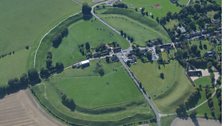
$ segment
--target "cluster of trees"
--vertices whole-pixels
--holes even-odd
[[[96,74],[97,72],[100,76],[104,76],[105,72],[102,65],[100,63],[96,63],[95,70],[94,70]]]
[[[134,40],[134,38],[128,35],[122,30],[121,29],[120,34],[121,36],[127,39],[131,42],[135,41]]]
[[[183,104],[182,104],[176,109],[177,117],[178,117],[182,119],[187,119],[188,117],[187,109],[185,105]]]
[[[78,45],[79,50],[82,55],[84,56],[84,54],[87,58],[91,58],[92,56],[91,47],[89,42],[87,42],[84,44]]]
[[[199,89],[198,89],[193,93],[192,93],[185,103],[186,108],[188,109],[192,108],[196,106],[201,97],[201,93]]]
[[[76,105],[73,99],[68,97],[68,96],[63,93],[62,92],[61,99],[62,104],[68,108],[72,111],[74,111],[76,107]]]
[[[68,30],[69,29],[65,28],[64,29],[60,31],[56,34],[55,35],[52,39],[52,45],[54,48],[58,48],[62,41],[64,37],[66,37],[68,34]]]
[[[166,16],[160,19],[158,18],[156,19],[157,21],[158,22],[165,27],[166,23],[170,21],[171,20],[177,19],[179,21],[179,25],[174,27],[173,29],[166,29],[170,36],[173,42],[174,41],[181,41],[185,40],[186,36],[185,35],[187,34],[182,34],[178,28],[176,27],[184,27],[186,31],[186,33],[190,33],[197,30],[197,26],[199,26],[199,29],[205,29],[210,33],[214,32],[215,30],[216,29],[221,26],[221,22],[218,26],[217,24],[218,27],[206,27],[206,25],[213,25],[209,16],[207,16],[207,12],[211,11],[215,11],[217,12],[213,18],[221,20],[221,8],[220,6],[216,4],[212,4],[205,2],[200,2],[202,3],[197,3],[193,5],[184,7],[179,13],[174,13],[168,12]]]
[[[113,4],[113,7],[124,8],[126,8],[127,10],[128,6],[128,5],[124,3],[120,2],[115,2],[117,3]]]
[[[82,11],[83,17],[84,20],[88,20],[92,18],[92,13],[91,12],[92,8],[86,3],[84,3],[82,7]]]
[[[218,118],[221,123],[222,119],[222,93],[221,89],[217,89],[216,94],[216,96],[218,100],[218,102],[220,114]]]
[[[48,52],[46,59],[46,67],[41,68],[40,73],[40,77],[43,79],[48,79],[52,74],[56,73],[60,73],[64,70],[64,66],[63,63],[57,62],[54,67],[53,63],[52,65],[53,61],[52,60],[53,57],[51,52]]]
[[[34,85],[41,82],[41,81],[38,71],[35,69],[30,69],[27,73],[23,74],[20,78],[15,78],[11,79],[8,81],[8,85],[4,87],[0,87],[0,97],[4,97],[7,94],[13,93],[18,91],[22,89],[26,89],[29,85]]]

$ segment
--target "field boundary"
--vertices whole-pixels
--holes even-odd
[[[81,13],[81,11],[77,12],[76,13],[69,16],[68,17],[61,21],[56,25],[50,29],[47,33],[45,33],[39,42],[39,43],[35,51],[33,63],[33,66],[35,69],[36,65],[36,60],[38,51],[45,37],[57,27],[70,18],[77,15]]]

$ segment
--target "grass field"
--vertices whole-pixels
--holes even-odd
[[[213,119],[210,108],[209,109],[208,103],[206,103],[204,104],[195,110],[195,111],[197,114],[197,116],[202,117],[206,117],[204,116],[206,112],[208,116],[208,118]],[[212,98],[214,105],[214,109],[216,118],[218,118],[220,114],[220,111],[217,98],[216,97],[216,96]],[[205,100],[206,99],[205,96],[205,90],[204,92],[203,90],[202,95],[204,95],[202,99]],[[201,103],[200,101],[199,103]]]
[[[210,76],[205,76],[207,77],[202,77],[194,81],[195,84],[199,86],[199,85],[203,85],[201,86],[204,87],[207,85],[211,86],[211,80]]]
[[[28,50],[22,49],[24,50],[17,51],[13,54],[12,54],[0,59],[0,86],[6,86],[9,79],[12,79],[16,77],[20,77],[22,74],[27,72],[27,65],[26,67],[27,62],[27,58],[29,54],[30,51]]]
[[[170,41],[169,40],[166,35],[162,34],[158,31],[139,22],[128,17],[121,15],[117,15],[111,14],[109,15],[101,15],[101,16],[105,21],[111,25],[116,29],[120,31],[121,30],[122,30],[130,36],[134,38],[134,42],[141,45],[145,45],[145,42],[149,40],[157,39],[158,38],[162,38],[164,42]]]
[[[179,12],[181,8],[176,6],[176,5],[170,2],[170,0],[123,0],[124,2],[128,4],[129,7],[134,8],[142,8],[144,7],[148,12],[153,14],[155,17],[159,17],[160,18],[166,16],[167,12]]]
[[[137,89],[132,81],[128,76],[124,69],[120,63],[106,64],[105,61],[100,61],[100,64],[102,64],[105,71],[105,75],[101,77],[94,72],[96,62],[92,61],[89,68],[81,69],[69,69],[63,72],[63,73],[52,78],[47,82],[45,82],[33,88],[39,99],[51,112],[64,119],[71,122],[79,124],[86,124],[99,125],[102,123],[106,124],[115,125],[121,123],[128,123],[146,119],[152,117],[153,117],[153,113],[149,109],[140,93]],[[57,89],[63,92],[73,99],[77,105],[89,110],[101,111],[103,109],[108,109],[108,112],[99,114],[101,115],[89,114],[87,110],[87,112],[80,112],[78,108],[75,112],[72,112],[62,105]],[[110,110],[111,108],[115,108],[117,107],[124,107],[124,110]]]
[[[185,75],[184,70],[180,64],[176,61],[171,61],[170,64],[165,65],[165,66],[161,65],[159,70],[159,66],[156,62],[150,63],[145,63],[147,64],[141,63],[140,60],[137,64],[132,66],[131,69],[143,84],[147,92],[152,96],[159,108],[162,112],[174,112],[175,108],[180,104],[184,102],[184,101],[193,91],[194,90],[190,82]],[[160,79],[160,73],[164,73],[164,79]]]
[[[178,0],[178,3],[181,5],[186,5],[187,4],[189,0]]]
[[[25,0],[15,0],[11,1],[7,0],[1,0],[0,3],[0,11],[5,13],[0,13],[0,21],[1,21],[0,25],[1,29],[0,34],[0,54],[8,53],[9,52],[24,48],[28,45],[32,46],[33,43],[39,41],[43,34],[44,34],[61,20],[69,15],[78,11],[82,7],[70,0],[63,0],[65,1],[57,0],[31,0],[33,1]]]
[[[8,81],[9,78],[17,77],[21,74],[25,72],[27,68],[31,66],[33,58],[33,51],[36,47],[42,36],[47,32],[54,26],[62,20],[68,16],[76,12],[80,11],[81,7],[81,4],[78,4],[70,0],[63,0],[65,1],[59,0],[31,0],[33,1],[25,0],[0,0],[0,11],[5,13],[0,13],[0,28],[1,26],[0,35],[0,55],[15,51],[15,54],[2,59],[0,59],[0,85]],[[24,51],[25,46],[30,46],[31,52]],[[91,0],[84,0],[90,3]],[[27,64],[28,60],[30,62]]]
[[[90,67],[85,69],[85,70],[73,70],[73,72],[70,76],[65,70],[65,73],[57,77],[52,81],[50,81],[50,83],[54,83],[56,87],[64,92],[69,96],[73,98],[77,103],[80,106],[87,108],[96,108],[101,106],[105,106],[113,104],[126,103],[133,101],[138,101],[139,99],[143,100],[143,98],[140,93],[135,86],[133,81],[128,76],[120,63],[107,64],[106,65],[104,61],[101,61],[106,74],[102,77],[97,75],[94,71],[96,63],[95,62],[91,63]],[[83,76],[81,75],[82,71],[86,72],[88,70],[88,74]],[[71,72],[70,70],[69,73]],[[123,90],[118,90],[121,89]]]
[[[96,47],[102,43],[110,43],[114,41],[118,42],[122,48],[126,48],[129,46],[127,41],[123,38],[112,31],[98,21],[93,19],[94,20],[89,21],[85,21],[81,20],[73,24],[69,27],[69,35],[63,40],[61,45],[57,48],[51,48],[50,50],[52,51],[53,57],[53,61],[56,62],[63,62],[65,66],[67,66],[85,59],[85,56],[82,56],[82,55],[79,51],[78,45],[87,43],[88,41],[90,44],[91,48],[95,48]]]

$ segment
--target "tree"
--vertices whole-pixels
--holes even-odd
[[[110,57],[107,56],[106,58],[106,62],[109,63],[110,63]]]
[[[146,55],[146,56],[149,61],[152,61],[152,54],[149,50]]]
[[[53,45],[51,45],[55,48],[58,48],[62,41],[62,37],[61,33],[59,33],[53,37],[52,42]]]
[[[85,45],[86,50],[89,52],[90,50],[90,46],[89,42],[86,42]]]
[[[164,79],[164,73],[160,73],[160,78],[163,79]]]
[[[84,20],[88,20],[92,18],[92,16],[91,12],[92,8],[86,3],[84,3],[82,7],[82,11],[83,17]]]
[[[50,70],[52,67],[52,59],[48,58],[46,61],[46,68]]]
[[[95,68],[95,72],[99,74],[101,76],[103,76],[105,73],[103,68],[102,65],[101,65],[98,63],[97,63]]]
[[[181,104],[177,109],[176,112],[178,117],[184,119],[188,118],[188,116],[185,105]]]
[[[55,69],[57,73],[61,73],[64,69],[64,67],[63,63],[61,63],[57,62],[55,66]]]
[[[23,74],[20,78],[20,82],[23,87],[26,88],[27,87],[29,82],[28,75],[27,74]]]
[[[28,72],[28,76],[30,84],[32,84],[33,85],[41,82],[39,75],[39,74],[36,69],[30,69]]]
[[[42,68],[40,72],[40,77],[43,79],[47,79],[50,75],[50,73],[48,69]]]

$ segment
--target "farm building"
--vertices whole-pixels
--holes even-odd
[[[199,77],[202,76],[202,72],[200,71],[195,70],[191,70],[187,72],[188,76],[195,76]]]
[[[88,67],[90,65],[90,61],[88,60],[83,60],[85,61],[81,61],[79,64],[80,67],[85,68],[83,67]]]

